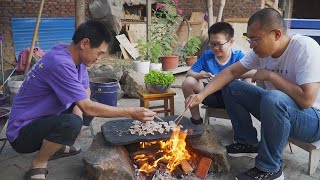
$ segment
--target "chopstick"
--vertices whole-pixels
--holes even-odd
[[[189,108],[189,107],[190,106],[186,107],[182,113],[173,121],[178,125],[181,120],[183,117],[185,113]],[[194,99],[195,98],[193,98],[190,104],[192,104],[192,103]]]
[[[159,117],[155,115],[154,116],[155,118],[163,122],[166,122],[164,120]]]
[[[165,122],[163,119],[155,115],[154,116],[155,118],[163,122]],[[143,107],[143,111],[147,111],[144,109]]]

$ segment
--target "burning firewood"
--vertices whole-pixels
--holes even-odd
[[[182,178],[183,174],[184,176],[184,172],[181,167],[182,166],[177,166],[172,172],[173,175],[177,178]]]
[[[193,169],[189,163],[185,160],[182,160],[181,162],[181,166],[183,170],[186,174],[190,174],[193,170]]]

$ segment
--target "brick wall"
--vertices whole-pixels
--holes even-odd
[[[223,14],[223,18],[249,18],[251,14],[252,14],[257,10],[261,8],[261,0],[226,0],[226,2]],[[189,17],[192,11],[200,11],[204,12],[207,11],[207,0],[180,0],[179,5],[180,7],[183,11],[183,15]],[[220,0],[213,0],[213,12],[216,17],[218,14],[220,4]]]
[[[0,35],[4,36],[3,47],[4,59],[11,62],[14,62],[14,53],[12,36],[11,21],[11,17],[37,17],[41,1],[39,0],[0,0]],[[51,0],[49,1],[45,1],[42,13],[42,17],[75,17],[75,0]],[[86,14],[89,14],[87,8]],[[85,1],[88,2],[88,0]],[[9,66],[4,66],[7,67]]]
[[[11,22],[11,17],[37,17],[38,11],[40,4],[41,0],[0,0],[0,32],[5,38],[4,43],[3,41],[4,58],[9,61],[14,62],[14,53],[12,37]],[[237,17],[248,17],[255,11],[260,8],[261,4],[261,0],[227,0],[224,11],[223,16],[224,18]],[[66,17],[75,16],[75,0],[51,0],[45,2],[43,10],[42,17]],[[206,11],[206,0],[181,0],[179,4],[185,16],[189,17],[192,11]],[[216,16],[219,8],[220,0],[213,0],[213,11]],[[86,11],[86,16],[89,17],[88,7]],[[90,0],[86,0],[87,3]]]

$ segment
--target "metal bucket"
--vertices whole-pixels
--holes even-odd
[[[118,81],[114,79],[110,79],[105,77],[95,77],[97,78],[93,78],[90,80],[91,98],[92,98],[96,100],[100,103],[112,106],[117,106],[117,95]]]
[[[8,81],[7,84],[9,88],[10,92],[10,99],[12,103],[14,99],[14,98],[22,84],[25,76],[23,75],[18,75],[16,76],[11,76]]]

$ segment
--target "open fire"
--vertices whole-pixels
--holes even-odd
[[[189,152],[187,146],[186,140],[187,132],[181,131],[180,127],[176,127],[173,132],[170,139],[166,141],[140,142],[140,150],[133,153],[131,155],[139,170],[142,175],[147,176],[153,176],[157,171],[163,174],[168,173],[175,176],[181,176],[184,174],[190,174],[194,169],[196,165],[200,158],[193,152]]]

